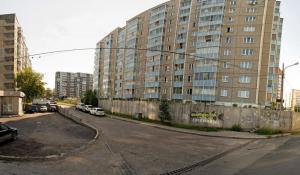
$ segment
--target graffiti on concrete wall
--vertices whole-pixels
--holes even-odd
[[[190,120],[191,124],[202,126],[209,127],[221,127],[223,126],[223,122],[224,114],[217,114],[216,112],[206,113],[202,112],[200,113],[196,113],[194,112],[190,114]]]

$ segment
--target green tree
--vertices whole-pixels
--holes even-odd
[[[169,105],[167,100],[164,99],[160,101],[159,110],[160,110],[159,115],[159,117],[162,123],[165,123],[170,122],[171,119],[169,111]]]
[[[98,100],[97,96],[96,91],[89,90],[87,91],[86,92],[83,98],[82,97],[82,102],[86,104],[87,105],[99,106],[98,105]]]
[[[53,90],[49,88],[48,87],[45,91],[44,97],[45,96],[46,98],[50,98],[53,97]]]
[[[43,96],[45,92],[45,88],[44,87],[45,83],[41,80],[43,80],[43,75],[34,71],[30,68],[25,68],[21,73],[20,71],[17,75],[17,87],[18,87],[20,91],[24,92],[26,96],[26,102],[31,102],[34,100],[32,99],[38,98]]]

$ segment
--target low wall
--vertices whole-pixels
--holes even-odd
[[[171,115],[172,122],[177,123],[206,127],[229,128],[238,123],[243,129],[248,130],[262,128],[267,128],[278,129],[287,132],[300,129],[300,114],[288,111],[277,111],[260,109],[250,108],[241,108],[229,107],[210,105],[175,102],[169,102],[169,111]],[[158,114],[159,112],[159,101],[135,101],[113,100],[100,100],[99,103],[101,107],[112,112],[130,115],[134,115],[137,113],[142,113],[144,117],[155,120],[159,120]]]

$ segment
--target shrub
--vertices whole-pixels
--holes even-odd
[[[271,135],[282,134],[283,132],[279,130],[270,128],[260,128],[262,129],[258,129],[255,133],[259,134],[260,135]]]
[[[171,118],[170,116],[169,109],[169,105],[167,100],[162,100],[160,101],[159,110],[159,117],[162,123],[164,123],[169,122]]]
[[[243,130],[240,124],[236,124],[232,126],[231,130],[234,131],[238,132],[242,132]]]

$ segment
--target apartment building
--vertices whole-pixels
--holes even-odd
[[[249,105],[256,106],[270,106],[272,102],[276,102],[278,96],[280,51],[283,20],[280,16],[280,1],[272,0],[171,0],[139,14],[126,22],[126,27],[116,29],[98,42],[95,58],[94,89],[98,90],[100,98],[135,99],[163,99],[203,102],[230,106],[234,104],[241,106]]]
[[[79,98],[83,97],[86,91],[91,90],[92,90],[93,86],[93,76],[92,74],[80,73],[60,72],[56,72],[55,79],[55,95],[60,98],[62,97],[75,98]]]
[[[3,15],[0,15],[0,64],[0,90],[11,91],[16,90],[16,74],[22,70],[27,67],[31,67],[31,62],[29,56],[28,49],[25,42],[25,38],[21,27],[19,23],[15,14],[7,14]]]
[[[298,108],[297,110],[299,113],[300,105],[300,90],[294,90],[296,89],[292,90],[291,99],[291,106],[292,110],[296,110],[296,108]]]

